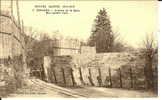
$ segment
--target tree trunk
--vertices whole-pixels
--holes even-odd
[[[146,83],[146,89],[153,89],[154,88],[154,84],[153,71],[152,67],[153,59],[153,58],[147,56],[146,59],[145,73]]]

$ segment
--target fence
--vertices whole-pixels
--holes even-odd
[[[145,89],[146,87],[145,79],[144,75],[144,70],[141,69],[141,73],[142,72],[139,76],[139,73],[137,73],[131,68],[129,68],[127,73],[122,69],[120,68],[115,70],[110,68],[106,68],[108,69],[106,76],[102,76],[104,75],[101,69],[102,68],[98,68],[97,70],[93,68],[87,68],[88,75],[87,73],[86,75],[85,69],[79,68],[74,70],[73,68],[59,68],[53,67],[49,69],[48,70],[48,76],[49,80],[48,81],[43,78],[43,71],[33,71],[37,74],[34,74],[39,78],[48,82],[56,84],[62,86],[68,87],[85,86],[95,86],[111,88],[118,88],[135,89]],[[74,74],[78,71],[79,72],[79,76],[78,76]],[[95,70],[99,73],[94,73],[94,71]],[[113,72],[115,72],[115,74],[110,74]],[[143,76],[140,76],[141,75]]]
[[[56,84],[62,86],[68,87],[81,86],[97,86],[102,87],[117,88],[136,89],[145,89],[146,87],[144,71],[144,67],[133,67],[130,65],[121,66],[120,68],[115,69],[110,66],[103,67],[101,66],[95,67],[91,66],[87,67],[82,66],[80,67],[76,67],[76,65],[72,63],[71,62],[72,57],[68,56],[57,56],[59,57],[55,57],[50,60],[47,59],[47,61],[49,61],[44,63],[49,63],[44,65],[44,68],[42,68],[41,72],[37,71],[34,73],[37,73],[36,76],[45,81]],[[47,70],[46,72],[44,71],[43,70],[43,69]],[[155,80],[155,85],[157,85],[156,81]],[[157,78],[155,73],[155,79]],[[157,73],[156,70],[153,72]]]

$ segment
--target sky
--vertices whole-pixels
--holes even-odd
[[[92,28],[92,25],[100,9],[105,8],[109,16],[113,30],[119,32],[122,39],[126,43],[135,47],[138,47],[141,42],[146,36],[148,34],[152,33],[157,33],[158,31],[158,3],[155,1],[147,1],[143,0],[145,1],[20,1],[19,3],[21,19],[23,19],[24,23],[25,26],[32,27],[37,30],[44,32],[50,35],[51,36],[55,34],[55,31],[59,31],[59,33],[65,36],[69,36],[80,39],[86,39],[90,36]],[[75,5],[75,9],[79,9],[81,11],[79,12],[67,14],[50,14],[48,15],[43,12],[39,12],[33,11],[33,9],[35,5],[61,5],[59,6],[66,5]]]

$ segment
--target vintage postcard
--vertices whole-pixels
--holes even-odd
[[[158,1],[156,0],[107,0],[0,0],[0,97],[7,98],[19,98],[17,97],[27,98],[31,97],[38,98],[44,97],[53,98],[129,98],[158,98],[158,44],[157,35],[159,30],[158,23]]]

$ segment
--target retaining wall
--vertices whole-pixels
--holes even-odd
[[[50,79],[49,83],[50,82],[63,86],[83,86],[87,85],[92,86],[102,86],[109,87],[124,88],[128,88],[141,89],[145,88],[144,66],[144,59],[140,59],[137,53],[136,54],[126,53],[105,53],[103,54],[97,54],[91,55],[93,54],[87,55],[81,54],[77,55],[65,56],[60,56],[50,57],[51,61],[48,68],[48,72]]]
[[[23,76],[26,75],[22,72],[24,72],[24,68],[23,67],[25,63],[23,59],[24,51],[24,40],[22,34],[21,36],[20,28],[16,22],[11,16],[6,13],[2,13],[2,11],[1,10],[0,21],[0,77],[0,96],[3,97],[7,95],[8,93],[12,92],[19,87],[21,87],[22,83]]]

